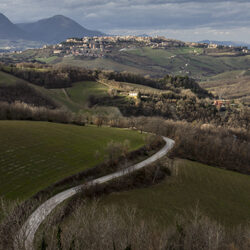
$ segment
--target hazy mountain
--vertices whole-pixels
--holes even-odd
[[[249,44],[242,42],[225,41],[220,41],[208,40],[205,40],[197,42],[200,43],[206,43],[211,44],[209,43],[215,44],[227,46],[231,46],[229,45],[237,47],[238,46],[245,46],[249,48],[250,48],[250,44]]]
[[[83,27],[79,24],[73,20],[61,15],[57,15],[50,18],[40,20],[36,22],[32,23],[26,23],[18,24],[19,27],[28,33],[33,40],[40,41],[44,41],[50,43],[57,43],[63,41],[68,38],[72,37],[95,36],[100,36],[105,34],[98,31],[89,30]]]
[[[5,16],[1,13],[0,14],[0,39],[27,39],[28,37],[28,36],[25,31],[24,31],[18,27],[18,26],[14,24]]]

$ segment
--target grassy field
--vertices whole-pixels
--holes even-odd
[[[49,90],[49,96],[53,99],[55,100],[63,106],[72,111],[78,113],[78,112],[97,113],[104,113],[108,114],[112,112],[117,114],[120,115],[120,110],[119,112],[118,108],[112,107],[96,107],[91,109],[87,107],[88,99],[91,95],[98,96],[106,96],[108,95],[107,90],[108,92],[108,88],[101,84],[96,82],[90,82],[84,81],[86,82],[80,82],[74,83],[72,87],[71,88],[59,89],[53,89]]]
[[[27,198],[44,188],[66,177],[88,168],[90,168],[103,161],[105,156],[105,147],[110,140],[122,142],[126,139],[130,140],[131,147],[131,151],[140,147],[144,144],[143,136],[137,132],[129,130],[89,126],[85,127],[49,123],[45,122],[11,121],[0,121],[0,196],[13,199],[18,198],[22,199]],[[95,155],[96,150],[100,150],[100,157],[96,158]]]
[[[48,63],[52,63],[57,59],[59,58],[56,56],[52,56],[50,57],[42,57],[40,58],[38,57],[35,59],[41,62]]]
[[[198,163],[185,160],[178,160],[176,163],[178,167],[178,175],[167,178],[165,181],[152,187],[139,189],[118,193],[114,193],[103,198],[100,201],[102,205],[117,205],[123,207],[129,205],[137,208],[140,215],[144,218],[156,218],[159,223],[166,225],[170,224],[174,219],[177,214],[183,214],[193,208],[197,205],[204,213],[226,225],[236,225],[240,223],[244,223],[250,220],[250,176],[240,174],[212,167]]]
[[[0,85],[4,84],[6,85],[10,85],[22,82],[27,82],[23,80],[9,74],[5,73],[1,71],[0,72]]]

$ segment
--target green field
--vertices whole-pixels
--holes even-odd
[[[4,84],[6,85],[10,85],[15,84],[19,82],[25,82],[24,80],[17,78],[9,74],[5,73],[1,71],[0,72],[0,85]]]
[[[56,56],[52,56],[50,57],[42,57],[40,58],[38,57],[35,59],[41,62],[48,63],[52,63],[57,59],[59,58]]]
[[[250,176],[240,174],[212,167],[198,163],[185,160],[179,160],[175,162],[178,166],[178,176],[169,177],[163,182],[151,187],[116,193],[108,195],[101,199],[101,204],[106,206],[109,205],[117,205],[123,207],[129,205],[137,208],[140,215],[144,218],[156,218],[159,223],[166,225],[171,224],[177,214],[184,214],[194,208],[197,204],[201,211],[212,218],[226,225],[236,225],[241,223],[245,223],[250,220]]]
[[[104,160],[105,154],[105,147],[110,140],[122,142],[126,139],[130,140],[131,150],[137,149],[145,143],[142,135],[135,131],[103,127],[99,128],[92,126],[82,127],[78,126],[57,124],[42,122],[14,121],[0,121],[0,196],[13,199],[18,198],[22,199],[27,198],[39,191],[64,178],[96,165]],[[95,157],[96,149],[100,151],[100,157]]]
[[[120,115],[120,112],[118,108],[109,106],[105,107],[96,107],[92,109],[88,108],[88,98],[92,95],[96,97],[101,96],[108,96],[108,88],[101,84],[96,82],[90,82],[86,81],[82,82],[73,83],[73,86],[71,88],[59,89],[50,89],[48,95],[54,100],[55,100],[63,106],[70,110],[70,111],[78,113],[78,112],[97,113],[107,114],[114,113]]]

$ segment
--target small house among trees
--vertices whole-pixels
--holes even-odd
[[[139,92],[129,92],[129,97],[133,98],[138,99],[139,96]]]

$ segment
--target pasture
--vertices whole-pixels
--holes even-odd
[[[127,139],[130,141],[130,150],[134,150],[140,148],[144,143],[144,137],[136,131],[104,127],[98,128],[94,126],[88,126],[84,127],[43,122],[15,121],[0,121],[0,196],[12,199],[24,199],[29,197],[41,190],[56,182],[86,169],[93,167],[105,159],[105,148],[108,142],[112,140],[118,142],[122,142]],[[99,153],[97,158],[96,155],[97,149]]]
[[[184,214],[198,206],[203,213],[225,225],[236,225],[250,221],[250,176],[237,173],[216,168],[195,162],[184,160],[176,160],[175,165],[178,169],[177,174],[154,186],[117,193],[114,193],[101,198],[100,203],[105,206],[109,205],[113,205],[121,207],[128,206],[136,207],[139,215],[146,219],[155,218],[161,225],[168,225],[172,223],[175,217],[179,214]]]

